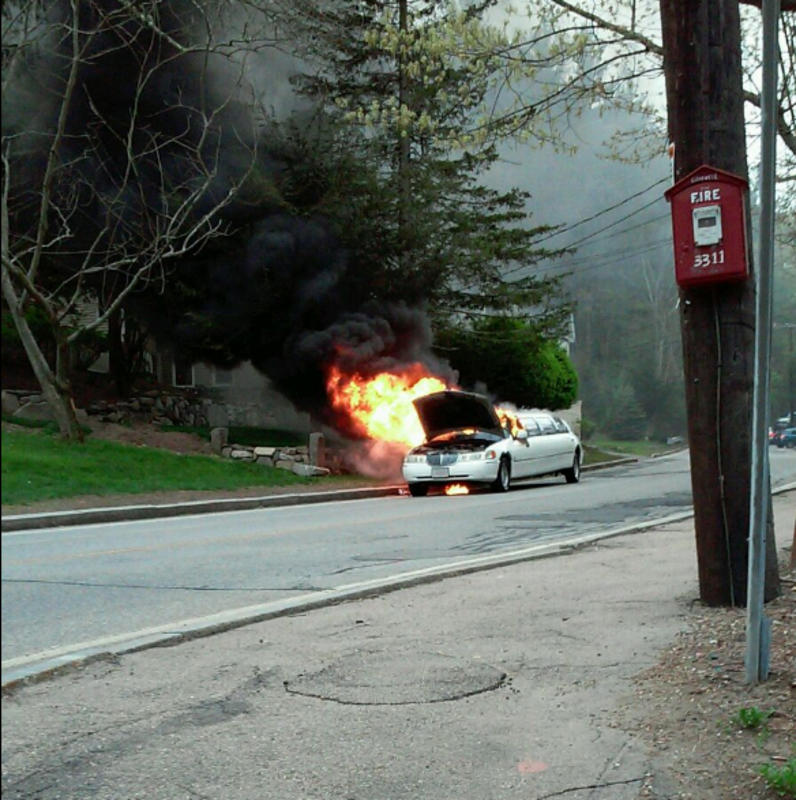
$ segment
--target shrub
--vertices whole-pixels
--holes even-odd
[[[771,764],[764,764],[760,769],[760,773],[764,778],[771,789],[783,797],[789,797],[796,798],[796,757],[791,759],[782,766]]]

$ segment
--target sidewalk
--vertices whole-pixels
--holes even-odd
[[[3,798],[143,799],[214,798],[221,800],[522,800],[635,800],[654,768],[646,744],[631,731],[641,725],[646,710],[637,703],[632,677],[658,663],[661,653],[689,623],[689,605],[697,595],[693,521],[689,520],[597,542],[565,555],[501,567],[264,622],[180,644],[129,654],[12,691],[3,697]],[[789,545],[796,511],[795,490],[774,497],[779,546]]]

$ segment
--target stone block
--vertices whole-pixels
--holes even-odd
[[[309,463],[320,467],[324,467],[326,463],[326,451],[325,440],[323,434],[318,432],[310,433],[309,440]]]
[[[37,420],[55,420],[54,415],[48,404],[43,401],[35,401],[22,404],[11,416]]]
[[[13,414],[20,406],[19,400],[16,395],[8,391],[4,390],[2,392],[2,412],[5,414]]]
[[[254,454],[259,457],[264,457],[273,458],[273,457],[277,451],[277,448],[273,447],[258,446],[254,448]]]
[[[229,457],[236,460],[254,460],[255,457],[253,451],[240,448],[233,447],[229,453]]]
[[[212,451],[221,455],[223,448],[227,445],[228,439],[228,427],[212,427],[210,433],[210,439]]]
[[[294,463],[292,469],[295,474],[305,477],[318,477],[328,475],[330,474],[330,470],[326,468],[310,464],[300,463]]]

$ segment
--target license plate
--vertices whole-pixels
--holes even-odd
[[[432,467],[431,474],[433,478],[445,478],[449,477],[449,467]]]

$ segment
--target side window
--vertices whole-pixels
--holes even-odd
[[[193,362],[188,359],[183,355],[178,352],[174,354],[173,367],[173,385],[178,387],[183,386],[195,386],[195,379]]]
[[[556,432],[556,427],[553,421],[552,417],[539,417],[538,420],[542,433],[543,434],[550,434]]]
[[[527,432],[529,437],[539,436],[541,432],[537,423],[533,418],[521,418],[521,422],[524,428]]]
[[[555,416],[553,419],[556,430],[556,432],[565,433],[570,432],[565,422],[561,419]]]

